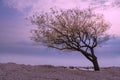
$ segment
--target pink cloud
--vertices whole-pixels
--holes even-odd
[[[98,12],[102,12],[105,16],[106,19],[111,22],[112,26],[110,30],[108,31],[111,33],[115,34],[120,35],[120,28],[119,30],[120,26],[119,28],[120,22],[119,24],[120,19],[118,18],[120,15],[120,8],[117,7],[120,5],[120,1],[118,0],[3,0],[4,3],[10,7],[18,10],[19,11],[20,11],[26,14],[25,16],[33,15],[35,12],[39,12],[45,10],[43,11],[48,11],[50,7],[55,7],[55,6],[59,8],[64,8],[64,9],[68,8],[81,7],[86,7],[90,5],[93,6],[98,6],[100,7]],[[30,10],[27,10],[28,9]]]

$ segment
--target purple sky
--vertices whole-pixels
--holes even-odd
[[[63,52],[53,49],[49,49],[45,47],[37,46],[36,47],[30,39],[30,30],[34,28],[34,26],[28,21],[25,18],[29,16],[34,14],[35,12],[48,11],[50,7],[55,7],[65,9],[77,7],[84,8],[89,6],[93,6],[100,7],[95,11],[104,14],[106,20],[110,22],[112,24],[111,29],[107,32],[110,34],[115,35],[118,37],[116,39],[112,39],[110,40],[101,47],[96,49],[96,52],[98,56],[99,61],[101,66],[120,66],[119,59],[120,61],[120,37],[119,39],[120,33],[120,8],[120,0],[0,0],[0,62],[12,62],[30,64],[44,64],[63,65],[71,65],[88,66],[92,64],[87,60],[78,52]]]

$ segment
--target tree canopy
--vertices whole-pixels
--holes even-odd
[[[46,13],[42,13],[38,15],[34,15],[30,18],[32,23],[36,25],[37,25],[37,29],[33,29],[32,31],[32,35],[33,34],[31,39],[35,41],[35,42],[42,43],[42,44],[52,48],[55,48],[61,50],[69,50],[78,51],[82,53],[86,58],[92,62],[93,62],[94,67],[95,69],[96,63],[93,61],[97,61],[97,58],[94,53],[94,48],[98,46],[100,44],[108,40],[109,38],[109,37],[106,33],[106,29],[107,31],[110,27],[110,24],[106,21],[105,20],[103,15],[98,13],[95,13],[93,9],[92,8],[82,9],[74,8],[76,9],[67,9],[63,10],[61,9],[57,10],[55,9],[51,9],[51,11]],[[97,62],[97,66],[95,70],[99,70],[99,67]]]

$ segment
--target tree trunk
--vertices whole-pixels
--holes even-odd
[[[95,58],[92,63],[93,63],[94,69],[96,71],[100,71],[99,65],[97,59],[98,58]]]
[[[91,52],[91,54],[86,52],[82,52],[85,57],[90,61],[93,63],[94,71],[100,71],[99,65],[97,59],[97,58],[94,53],[94,49],[92,48],[90,48]]]
[[[94,53],[94,49],[92,47],[91,50],[92,58],[93,60],[92,61],[94,68],[95,71],[100,71],[99,65],[97,59],[97,58]]]

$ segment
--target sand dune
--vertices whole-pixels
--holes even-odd
[[[118,67],[113,67],[101,68],[101,71],[96,71],[98,72],[87,70],[82,70],[77,68],[57,67],[56,67],[48,65],[37,65],[35,66],[19,64],[11,63],[0,63],[0,80],[120,80],[120,68]]]

